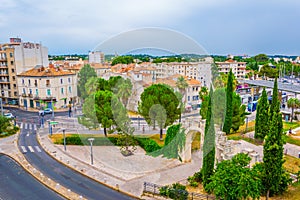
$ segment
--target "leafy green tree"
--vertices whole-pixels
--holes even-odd
[[[149,125],[155,123],[155,120],[162,120],[164,116],[163,112],[165,112],[165,116],[166,118],[165,123],[160,122],[160,138],[162,141],[163,128],[164,128],[174,123],[174,121],[178,119],[180,114],[180,103],[175,94],[171,89],[166,86],[162,84],[155,84],[145,89],[140,98],[141,100],[138,106],[139,115],[140,114],[144,117],[146,121]],[[159,113],[158,111],[159,110],[151,108],[155,106],[156,105],[160,105],[161,109]],[[153,120],[153,115],[152,111],[156,111],[156,119]]]
[[[255,168],[251,168],[253,169],[247,167],[251,160],[249,156],[245,154],[237,154],[230,160],[225,160],[217,164],[217,167],[214,174],[210,178],[211,182],[207,185],[207,189],[215,194],[217,198],[228,200],[238,200],[247,199],[251,197],[253,199],[259,199],[262,185],[261,180],[259,177],[259,173]]]
[[[272,119],[269,123],[269,131],[265,139],[264,147],[263,151],[264,155],[263,159],[264,163],[263,183],[265,187],[266,191],[266,197],[268,200],[270,193],[279,193],[280,185],[282,180],[283,168],[284,159],[283,161],[283,146],[284,142],[283,137],[283,133],[282,116],[280,112],[277,87],[277,79],[275,79],[273,90],[273,94],[272,103],[270,109],[269,117]]]
[[[241,103],[241,99],[239,95],[235,92],[233,92],[233,109],[232,124],[231,129],[232,127],[233,132],[235,132],[239,130],[239,127],[245,123],[246,115],[249,114],[245,112],[246,108],[246,106],[242,104]]]
[[[207,87],[203,86],[203,88],[202,86],[199,92],[199,96],[202,101],[204,101],[204,97],[207,96],[208,96],[209,92]]]
[[[277,68],[273,68],[271,67],[267,64],[266,64],[260,69],[259,74],[259,76],[267,77],[272,78],[278,77],[279,73],[278,69]]]
[[[226,92],[224,87],[220,88],[216,88],[216,89],[213,94],[214,104],[216,106],[213,106],[213,112],[214,120],[215,124],[222,125],[222,124],[224,121],[225,116],[226,102],[224,98],[226,96]],[[222,127],[221,128],[222,130]]]
[[[176,85],[179,90],[179,91],[182,95],[183,96],[185,97],[184,101],[184,105],[186,102],[186,93],[185,95],[186,91],[186,88],[188,88],[188,84],[184,78],[185,77],[181,76],[177,79],[176,84]]]
[[[129,64],[134,62],[134,60],[132,56],[119,56],[115,57],[112,61],[112,66],[118,64]]]
[[[298,98],[290,98],[289,100],[288,98],[287,104],[288,108],[291,108],[292,110],[291,119],[291,123],[294,117],[294,109],[299,108],[300,106],[300,102]]]
[[[94,129],[99,127],[99,123],[97,118],[94,105],[95,105],[95,101],[94,94],[90,94],[85,100],[82,108],[83,116],[79,117],[78,120],[79,123],[87,127],[88,128],[92,128]]]
[[[262,95],[258,102],[256,114],[255,123],[255,138],[260,139],[264,139],[269,130],[269,120],[268,122],[269,116],[268,117],[269,106],[267,94],[265,89],[264,87],[262,94]]]
[[[208,109],[206,119],[203,148],[203,163],[202,167],[203,183],[205,189],[207,185],[208,185],[210,181],[210,177],[212,176],[214,171],[215,151],[215,135],[214,120],[213,111],[212,113],[214,103],[213,98],[213,90],[211,86],[210,90],[208,104]]]
[[[95,93],[98,87],[98,78],[96,77],[90,77],[92,78],[88,79],[87,83],[85,85],[85,89],[87,96],[88,96]]]
[[[233,74],[231,69],[228,76],[228,78],[226,90],[226,112],[225,119],[223,127],[223,131],[227,134],[229,134],[232,126],[233,107]]]
[[[106,138],[107,136],[107,128],[110,128],[114,123],[114,117],[112,111],[111,102],[113,94],[111,91],[106,90],[104,91],[97,91],[95,94],[95,105],[94,103],[96,115],[98,121],[102,126],[104,129],[104,134]]]
[[[10,119],[7,118],[3,116],[0,116],[0,134],[7,131],[7,130],[10,125]]]
[[[209,96],[208,95],[203,97],[204,98],[201,105],[200,114],[202,119],[206,119],[208,107]]]
[[[88,64],[87,64],[79,71],[78,78],[78,96],[84,99],[88,96],[86,90],[85,85],[88,81],[89,79],[93,77],[97,77],[97,75],[94,69]]]
[[[255,56],[254,55],[254,60],[260,64],[264,64],[268,62],[269,60],[268,56],[265,54],[259,54]]]
[[[116,95],[126,108],[128,103],[129,97],[131,96],[132,92],[132,88],[133,86],[130,79],[128,79],[120,78],[115,85],[112,90],[113,90],[114,94],[116,94]]]

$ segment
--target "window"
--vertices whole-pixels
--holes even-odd
[[[73,92],[72,91],[71,86],[69,86],[69,93]]]
[[[14,65],[14,61],[11,61],[11,65]]]
[[[36,94],[38,97],[38,89],[36,89]]]
[[[188,96],[188,101],[190,101],[190,96]]]
[[[34,84],[37,88],[37,81],[36,79]]]
[[[28,84],[31,85],[31,82],[29,78],[28,80]]]
[[[50,80],[46,80],[46,86],[50,86]]]
[[[17,80],[16,79],[14,75],[12,78],[13,78],[13,81]]]
[[[27,89],[23,88],[23,94],[26,94],[26,90]]]
[[[12,58],[13,57],[13,53],[10,53],[10,57]]]
[[[11,69],[12,73],[14,73],[16,71],[13,69]]]
[[[64,94],[64,88],[61,88],[61,94]]]
[[[16,84],[13,84],[14,89],[16,89]]]
[[[22,81],[23,86],[25,83],[23,78]]]
[[[47,89],[47,96],[51,96],[51,89]]]
[[[29,94],[32,94],[32,89],[29,89]]]
[[[71,78],[68,78],[68,82],[71,83]]]
[[[63,79],[61,77],[60,82],[62,85],[63,83]]]

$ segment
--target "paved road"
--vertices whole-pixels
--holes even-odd
[[[43,185],[25,171],[24,172],[23,168],[10,158],[4,155],[0,155],[0,199],[7,200],[11,199],[34,200],[41,200],[39,199],[48,200],[59,200],[65,199],[54,192]]]
[[[88,199],[107,199],[105,200],[114,199],[133,199],[127,196],[109,188],[82,175],[59,163],[47,154],[38,143],[36,139],[36,131],[31,129],[22,129],[20,134],[19,145],[20,151],[23,152],[27,160],[36,168],[48,177],[66,187],[69,188],[76,193]]]

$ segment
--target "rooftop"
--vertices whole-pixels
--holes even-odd
[[[71,75],[75,75],[75,73],[68,71],[62,70],[61,68],[57,68],[51,67],[46,68],[42,66],[37,66],[33,68],[24,72],[21,73],[17,76],[22,76],[27,77],[25,76],[34,77],[50,77]]]

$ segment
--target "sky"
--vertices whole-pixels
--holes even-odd
[[[83,0],[0,0],[0,43],[8,42],[10,37],[21,37],[23,41],[40,42],[49,49],[49,54],[55,55],[62,54],[86,54],[99,45],[119,34],[132,30],[150,27],[173,30],[187,36],[192,39],[205,49],[210,54],[225,55],[229,54],[240,55],[255,55],[261,53],[265,53],[269,55],[279,54],[284,55],[300,55],[300,47],[299,43],[300,31],[299,21],[300,17],[300,0],[294,0],[196,0]]]

